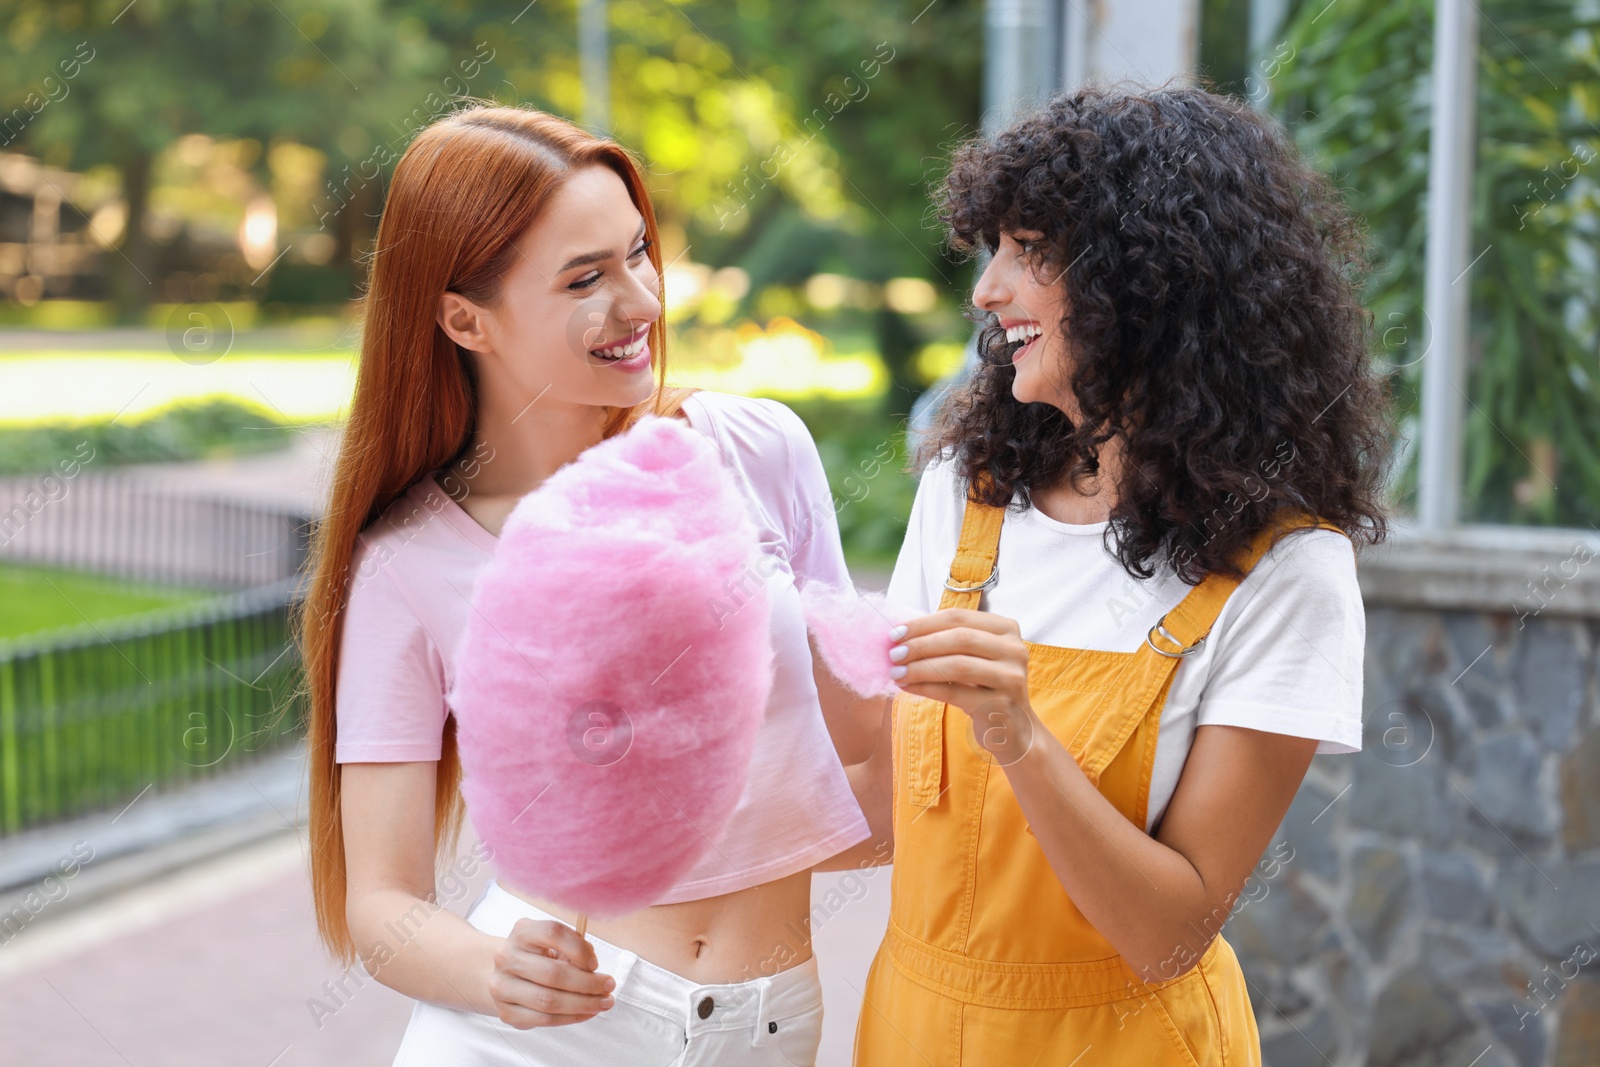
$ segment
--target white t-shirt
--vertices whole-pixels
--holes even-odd
[[[1146,829],[1153,832],[1174,792],[1198,725],[1232,725],[1320,740],[1318,753],[1348,753],[1360,750],[1365,621],[1351,541],[1335,531],[1313,529],[1290,533],[1272,546],[1231,595],[1200,650],[1179,662],[1159,723]],[[1025,641],[1064,647],[1127,652],[1138,650],[1150,628],[1192,590],[1165,567],[1143,582],[1131,577],[1101,542],[1108,523],[1066,524],[1030,507],[1022,513],[1007,509],[1000,534],[997,583],[982,594],[981,609],[1015,620]],[[936,612],[959,540],[967,490],[947,453],[924,469],[887,594],[889,599],[926,612]]]

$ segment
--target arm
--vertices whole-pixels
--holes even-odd
[[[1316,740],[1229,726],[1199,726],[1178,787],[1154,838],[1129,821],[1092,785],[1072,756],[1053,734],[1037,725],[1031,749],[1005,771],[1054,873],[1079,909],[1146,981],[1174,979],[1195,963],[1226,921],[1234,903],[1286,813],[1317,746]]]
[[[892,699],[887,697],[862,698],[843,686],[827,668],[813,641],[811,646],[816,684],[824,717],[854,793],[872,832],[869,838],[817,864],[816,870],[839,870],[888,864],[893,861],[892,790]],[[853,586],[840,542],[836,510],[816,445],[797,414],[776,401],[767,401],[788,425],[794,488],[791,528],[791,565],[798,587],[813,579],[835,586]],[[887,590],[889,599],[915,607],[923,603],[921,544],[928,521],[927,472],[919,480],[908,525]],[[943,506],[963,507],[965,502],[946,492]]]
[[[975,717],[975,733],[997,757],[1053,871],[1078,908],[1147,982],[1173,978],[1191,966],[1214,936],[1289,807],[1318,741],[1229,726],[1201,726],[1157,836],[1151,837],[1128,820],[1094,787],[1065,746],[1036,718],[1027,693],[1027,649],[1013,620],[968,609],[947,609],[908,622],[902,686],[907,692],[954,704]]]
[[[599,973],[593,947],[563,923],[522,919],[506,939],[485,934],[434,901],[434,804],[436,764],[432,762],[342,764],[341,806],[347,877],[347,920],[361,961],[372,976],[402,995],[494,1016],[517,1028],[580,1022],[611,1006],[611,977]]]
[[[893,862],[894,840],[892,814],[893,789],[892,780],[892,708],[889,698],[873,698],[882,702],[876,740],[869,756],[862,762],[846,765],[845,770],[853,791],[871,830],[870,837],[818,864],[816,870],[840,870],[885,865]]]
[[[825,722],[841,762],[847,766],[865,761],[875,750],[883,720],[887,718],[889,697],[861,697],[838,680],[827,667],[813,636],[809,634],[814,679]]]
[[[816,870],[842,870],[892,862],[891,783],[892,759],[890,697],[862,697],[843,685],[829,670],[812,637],[808,634],[818,697],[828,731],[873,835],[818,864]],[[788,427],[794,477],[794,511],[790,517],[791,565],[798,587],[816,579],[839,588],[854,586],[842,550],[834,504],[816,446],[798,415],[774,401]]]

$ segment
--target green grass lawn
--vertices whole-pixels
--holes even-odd
[[[137,584],[103,576],[56,568],[0,564],[0,639],[8,639],[62,626],[84,625],[87,620],[97,624],[213,596],[210,591]]]

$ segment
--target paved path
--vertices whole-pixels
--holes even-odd
[[[410,1008],[406,999],[367,979],[338,1009],[319,1026],[307,1002],[325,996],[322,983],[341,977],[316,946],[298,836],[287,832],[275,840],[29,930],[0,951],[0,966],[11,951],[33,955],[35,965],[0,982],[0,1063],[183,1067],[333,1065],[360,1067],[390,1062]]]
[[[412,1003],[357,971],[343,973],[323,956],[315,937],[300,836],[287,832],[265,842],[30,928],[0,949],[0,1065],[67,1064],[86,1067],[378,1067],[392,1062]],[[823,1067],[848,1065],[860,988],[886,920],[890,869],[815,876],[813,891],[817,951],[826,987]]]

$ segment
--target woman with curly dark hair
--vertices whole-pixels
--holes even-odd
[[[1196,88],[1092,89],[1059,95],[1003,131],[958,148],[937,202],[956,249],[992,252],[972,299],[985,318],[978,369],[946,399],[917,459],[927,462],[888,596],[928,612],[896,630],[899,693],[871,760],[850,769],[876,837],[893,843],[892,921],[869,977],[855,1045],[857,1064],[1079,1063],[1185,1064],[1260,1063],[1258,1032],[1238,959],[1218,932],[1252,881],[1259,889],[1293,853],[1263,856],[1315,753],[1360,750],[1364,620],[1353,547],[1385,536],[1381,499],[1390,449],[1388,400],[1369,364],[1368,319],[1356,296],[1363,264],[1359,232],[1328,184],[1301,162],[1280,128],[1241,104]]]

